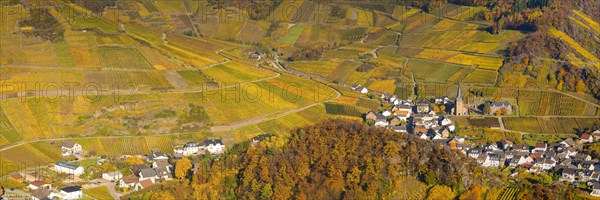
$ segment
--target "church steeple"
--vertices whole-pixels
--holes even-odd
[[[464,105],[462,98],[462,93],[461,89],[460,82],[458,84],[458,88],[457,92],[458,92],[455,103],[455,107],[454,109],[455,115],[462,116],[468,115],[468,104],[466,105]]]
[[[458,100],[462,100],[462,95],[460,81],[458,84],[458,89],[457,93],[458,93],[456,98],[457,102]]]

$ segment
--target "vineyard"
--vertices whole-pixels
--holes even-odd
[[[132,48],[107,47],[100,47],[97,51],[100,58],[105,68],[120,68],[143,69],[152,69],[152,66],[148,62],[136,49]]]
[[[519,193],[520,189],[512,187],[507,187],[509,188],[504,189],[499,196],[498,200],[516,200],[517,198],[517,194]]]
[[[355,107],[350,105],[338,104],[329,103],[325,103],[325,107],[326,111],[328,114],[337,115],[342,115],[354,117],[359,117],[363,114]]]

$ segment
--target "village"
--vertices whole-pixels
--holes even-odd
[[[23,198],[36,200],[55,199],[76,199],[89,198],[84,193],[86,189],[103,186],[107,187],[113,199],[118,199],[123,195],[150,187],[157,183],[168,181],[174,179],[175,163],[182,158],[194,160],[194,157],[209,155],[216,159],[227,150],[219,138],[200,142],[188,142],[181,146],[176,146],[173,150],[174,154],[168,155],[158,151],[154,151],[147,155],[132,155],[122,156],[115,162],[100,157],[90,156],[80,144],[70,140],[62,141],[60,152],[65,159],[76,157],[71,160],[42,166],[33,170],[25,170],[9,175],[8,180],[24,187],[18,188],[3,188],[11,191],[11,196],[3,196],[7,198]],[[201,164],[195,161],[188,170],[193,174],[197,173]],[[122,163],[118,166],[116,162]]]
[[[428,100],[421,100],[417,101],[400,99],[395,95],[384,93],[379,95],[380,100],[389,106],[377,111],[373,110],[363,114],[364,123],[378,127],[386,128],[396,132],[410,134],[460,152],[476,160],[482,167],[508,168],[515,172],[510,176],[515,176],[519,173],[517,169],[526,171],[535,174],[545,173],[558,175],[556,182],[568,182],[577,187],[589,188],[590,195],[600,198],[600,161],[587,154],[583,153],[584,145],[600,141],[600,130],[582,134],[577,138],[565,138],[559,142],[537,142],[534,147],[527,144],[516,144],[506,139],[483,145],[475,145],[465,136],[455,135],[456,125],[452,120],[452,116],[470,116],[469,106],[463,102],[461,89],[459,84],[457,96],[453,102],[447,97],[440,97]],[[512,113],[512,107],[509,102],[491,102],[487,111],[481,113]],[[353,85],[350,89],[363,94],[369,94],[368,88],[358,85]],[[497,129],[500,127],[488,127],[492,129]],[[436,107],[432,110],[432,105]]]

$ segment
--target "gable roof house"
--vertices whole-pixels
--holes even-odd
[[[134,188],[137,190],[141,190],[146,188],[154,184],[154,181],[151,179],[145,179],[147,180],[142,180],[135,184]]]
[[[28,188],[35,190],[39,188],[51,189],[53,187],[50,184],[42,180],[36,180],[29,183]]]
[[[534,149],[532,149],[532,153],[539,152],[545,152],[547,148],[547,144],[543,142],[537,142],[535,145]]]
[[[596,197],[600,197],[600,183],[595,183],[592,188],[592,192],[590,192],[590,195]]]
[[[528,144],[515,144],[513,147],[513,149],[514,151],[525,152],[529,153],[529,148],[530,148]]]
[[[514,144],[513,142],[509,140],[504,139],[500,141],[501,146],[500,147],[505,150],[509,149],[507,148],[511,148],[515,145]]]
[[[55,195],[50,189],[42,188],[38,188],[32,192],[31,199],[36,200],[48,200],[52,199]]]
[[[134,175],[130,175],[126,177],[125,177],[120,180],[118,185],[121,187],[131,187],[135,186],[135,184],[139,181],[139,177],[138,177]]]
[[[151,168],[144,164],[136,164],[138,165],[134,165],[130,167],[130,171],[134,174],[137,175],[139,174],[141,170],[146,169],[147,169]]]
[[[156,160],[167,160],[169,159],[168,155],[165,154],[161,152],[157,151],[153,151],[153,153],[148,155],[147,158],[147,159],[151,161]]]
[[[225,146],[220,139],[216,139],[212,140],[205,140],[200,147],[200,151],[205,152],[203,151],[207,151],[211,154],[222,154],[225,150]]]
[[[162,179],[169,179],[171,174],[171,170],[172,166],[169,164],[167,160],[155,160],[157,161],[153,162],[152,166],[155,170],[158,177]]]
[[[64,199],[71,200],[83,198],[82,187],[78,186],[70,186],[61,189],[60,194],[63,200]]]
[[[591,143],[595,140],[593,140],[593,136],[589,134],[585,133],[586,134],[582,134],[580,138],[583,143]]]
[[[375,111],[371,110],[370,111],[366,113],[364,117],[365,119],[365,121],[371,120],[372,121],[376,121],[377,119],[377,113]]]
[[[467,154],[469,157],[477,159],[482,153],[482,149],[478,148],[472,148],[467,151]]]
[[[107,172],[102,174],[102,178],[106,180],[108,180],[114,182],[122,178],[123,176],[123,174],[118,171],[114,171],[112,172]]]
[[[184,156],[188,156],[194,154],[198,154],[199,148],[200,146],[201,145],[196,142],[187,142],[183,147],[183,152],[182,152]]]
[[[157,178],[157,174],[155,170],[150,168],[146,168],[141,170],[138,175],[140,181],[148,179],[152,179],[152,183]]]
[[[61,148],[62,156],[69,156],[78,154],[82,153],[82,146],[79,144],[75,142],[70,140],[66,140],[61,144]]]
[[[407,133],[407,129],[406,126],[391,126],[390,129],[395,132],[403,133]]]
[[[572,138],[568,138],[560,142],[560,143],[565,145],[568,149],[568,147],[572,147],[576,145],[576,144]]]
[[[575,169],[570,168],[566,168],[562,170],[561,180],[565,181],[574,182],[577,175],[577,170]]]
[[[419,100],[421,101],[418,101],[416,105],[417,107],[417,112],[420,113],[429,113],[430,111],[430,103],[428,101],[424,100]]]

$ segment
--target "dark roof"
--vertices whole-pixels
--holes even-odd
[[[143,164],[136,164],[138,165],[134,165],[130,167],[130,169],[134,174],[138,174],[141,170],[150,168],[147,165]]]
[[[49,199],[48,197],[51,193],[53,191],[43,188],[39,188],[35,190],[34,190],[32,194],[32,196],[38,198],[36,199],[44,200]]]
[[[186,147],[198,147],[199,146],[197,142],[188,142],[183,146]]]
[[[70,140],[66,140],[65,142],[64,140],[61,146],[69,148],[73,148],[76,143],[75,142]]]
[[[213,140],[205,140],[203,143],[204,146],[208,146],[212,144],[213,145],[223,145],[222,141],[220,140],[222,139],[215,139]]]
[[[63,188],[60,190],[68,193],[79,191],[83,190],[82,189],[82,187],[78,186],[71,186]]]
[[[157,168],[165,168],[169,166],[169,164],[167,160],[156,160],[155,162],[157,166]]]
[[[570,168],[566,168],[564,169],[563,169],[562,173],[565,174],[576,174],[577,172],[577,170],[575,169]]]
[[[157,175],[156,171],[153,169],[148,168],[146,169],[142,169],[140,172],[141,176],[144,177],[153,177]]]
[[[161,152],[157,151],[153,152],[152,154],[148,155],[148,159],[153,160],[158,157],[159,157],[163,156],[168,158],[169,157],[165,154]]]
[[[511,105],[510,103],[506,102],[492,102],[491,105],[493,107],[507,107]]]
[[[64,162],[58,162],[54,165],[58,165],[58,166],[67,168],[72,170],[76,170],[79,166],[72,164]]]
[[[429,102],[425,100],[421,100],[417,102],[417,105],[425,105],[429,106],[430,102]]]
[[[593,188],[594,190],[599,189],[600,189],[600,183],[594,183]]]

